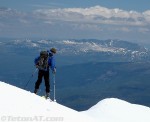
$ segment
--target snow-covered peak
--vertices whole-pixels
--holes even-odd
[[[108,118],[107,122],[149,122],[150,120],[150,108],[145,106],[133,104],[127,102],[116,98],[108,98],[99,102],[94,106],[89,109],[89,110],[82,112],[86,114],[88,114],[87,115],[99,120],[103,120],[107,118]]]
[[[0,120],[5,122],[12,121],[30,121],[34,122],[49,121],[57,121],[70,122],[150,122],[150,108],[144,106],[132,104],[125,101],[113,98],[107,99],[105,99],[101,101],[94,106],[89,109],[89,110],[81,112],[76,111],[64,106],[57,103],[48,101],[41,97],[29,92],[2,82],[0,82],[0,92],[1,90],[0,96],[1,100],[0,105]]]

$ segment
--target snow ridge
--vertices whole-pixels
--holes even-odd
[[[47,121],[74,122],[80,121],[85,122],[92,122],[96,121],[92,118],[77,111],[73,110],[69,108],[59,104],[55,102],[52,102],[48,101],[41,97],[34,94],[21,89],[10,85],[3,82],[0,82],[0,88],[1,92],[0,96],[1,100],[0,105],[0,120],[1,122],[3,121],[7,122],[8,121],[19,121],[28,120],[25,122],[32,122],[30,121],[36,122]],[[11,102],[10,99],[10,95],[11,97]]]
[[[150,120],[150,108],[145,106],[133,104],[127,102],[116,98],[108,98],[99,102],[94,106],[89,109],[89,110],[82,112],[90,116],[98,119],[98,120],[106,118],[110,118],[108,120],[108,122],[149,122]]]

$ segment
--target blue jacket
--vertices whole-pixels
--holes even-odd
[[[48,64],[50,67],[52,71],[54,71],[56,67],[55,64],[55,58],[52,53],[53,52],[47,51],[49,54]],[[36,65],[38,63],[40,56],[39,56],[35,58],[34,63]],[[46,71],[49,71],[49,68],[45,69],[42,70]]]

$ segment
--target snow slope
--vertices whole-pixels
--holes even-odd
[[[50,102],[41,97],[34,94],[21,89],[14,86],[12,86],[3,82],[0,82],[0,122],[10,122],[17,121],[36,122],[47,121],[60,122],[58,121],[67,122],[150,122],[150,108],[144,106],[132,104],[115,98],[105,99],[101,101],[94,106],[89,109],[89,110],[81,112],[76,111],[59,104],[55,102]]]
[[[109,98],[111,99],[105,99],[101,101],[94,106],[89,109],[89,110],[81,112],[84,113],[87,115],[99,120],[106,120],[102,122],[150,122],[150,108],[148,107],[143,106],[129,103],[125,101],[113,98]]]
[[[11,122],[16,121],[20,121],[35,122],[47,121],[62,122],[80,122],[78,121],[85,122],[96,122],[93,119],[85,115],[74,110],[70,109],[55,102],[52,102],[48,101],[41,97],[34,94],[21,89],[4,83],[2,82],[0,82],[0,122],[8,121]]]

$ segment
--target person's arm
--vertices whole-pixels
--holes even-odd
[[[55,59],[53,55],[49,60],[48,65],[49,63],[51,70],[54,72],[52,73],[56,73],[56,70]]]

